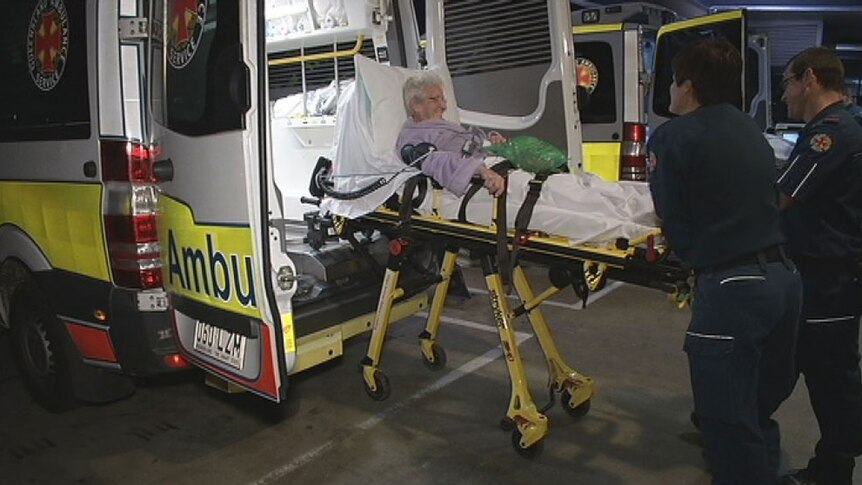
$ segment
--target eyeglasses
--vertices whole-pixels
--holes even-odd
[[[782,78],[781,82],[781,86],[782,90],[786,90],[791,80],[798,80],[801,78],[802,74],[795,74],[793,75]]]

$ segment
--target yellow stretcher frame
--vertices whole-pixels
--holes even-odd
[[[441,240],[446,246],[425,327],[419,337],[422,359],[430,369],[439,369],[445,365],[445,353],[435,340],[460,247],[478,250],[511,384],[510,402],[503,423],[512,429],[512,445],[519,454],[530,457],[537,453],[548,430],[548,418],[537,408],[529,390],[513,327],[516,317],[526,314],[545,357],[548,370],[548,386],[552,393],[559,393],[564,407],[572,417],[581,417],[588,412],[595,387],[593,379],[576,371],[563,360],[539,306],[569,284],[553,279],[549,288],[537,295],[533,291],[519,263],[512,266],[512,284],[521,302],[517,308],[510,308],[504,283],[495,257],[499,243],[496,227],[456,222],[436,216],[411,215],[407,217],[389,209],[381,208],[354,221],[341,221],[335,226],[344,232],[351,223],[358,228],[379,230],[390,237],[390,252],[367,353],[361,364],[366,393],[374,399],[382,401],[389,397],[391,390],[388,378],[380,369],[380,361],[393,303],[405,293],[398,285],[400,270],[414,240]],[[550,263],[551,267],[564,262],[582,271],[587,288],[595,289],[608,277],[679,294],[687,292],[686,273],[680,266],[665,264],[661,260],[666,250],[655,243],[662,238],[657,229],[623,245],[606,248],[570,245],[567,238],[547,236],[533,236],[519,247],[518,261],[527,260]],[[400,203],[412,201],[412,190],[406,189]],[[515,235],[509,230],[506,250],[511,251]],[[497,209],[506,202],[498,199]]]

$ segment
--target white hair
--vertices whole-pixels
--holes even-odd
[[[407,115],[413,117],[413,111],[412,106],[425,100],[427,95],[427,89],[435,86],[442,87],[443,81],[437,74],[429,71],[424,71],[407,79],[404,84],[402,90],[404,105]]]

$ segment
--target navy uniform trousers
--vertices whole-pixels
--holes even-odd
[[[799,319],[802,302],[802,288],[799,274],[790,261],[767,262],[761,258],[760,263],[732,268],[703,271],[697,274],[691,320],[684,347],[688,355],[695,408],[706,445],[707,457],[713,472],[713,483],[717,485],[741,485],[775,484],[780,450],[778,424],[770,417],[791,393],[797,376],[794,357]]]
[[[852,483],[853,457],[862,454],[862,377],[860,373],[859,336],[862,307],[862,273],[859,264],[849,260],[823,260],[796,257],[803,280],[804,292],[803,314],[798,345],[798,365],[808,387],[810,400],[821,432],[821,438],[815,449],[815,455],[808,467],[817,468],[817,476],[827,480],[827,485]]]

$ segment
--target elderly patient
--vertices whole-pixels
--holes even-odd
[[[436,151],[430,154],[422,163],[421,168],[423,172],[431,177],[454,194],[460,196],[465,193],[474,174],[481,176],[489,193],[495,196],[501,195],[505,187],[504,178],[485,166],[484,159],[487,154],[481,150],[485,142],[496,143],[504,142],[505,138],[495,132],[488,136],[478,128],[465,128],[458,124],[443,119],[443,114],[447,107],[447,101],[443,93],[442,80],[435,74],[427,71],[407,79],[403,87],[404,104],[409,118],[405,123],[397,142],[399,150],[406,145],[416,145],[420,143],[431,143],[436,147]]]
[[[458,212],[460,200],[475,174],[481,176],[489,193],[495,197],[507,190],[507,205],[515,210],[508,211],[508,224],[513,224],[515,213],[525,199],[532,175],[519,169],[509,173],[508,190],[502,177],[486,166],[486,156],[491,162],[497,158],[482,151],[484,145],[505,142],[505,138],[494,132],[486,133],[477,128],[466,128],[442,118],[447,106],[440,77],[430,72],[422,72],[407,79],[403,87],[403,101],[409,118],[404,124],[397,142],[398,152],[407,145],[430,143],[436,147],[421,164],[421,170],[449,190],[442,200],[439,215],[453,219]],[[606,244],[619,237],[632,238],[657,227],[657,222],[648,190],[644,183],[630,182],[609,183],[591,174],[579,172],[552,175],[545,182],[534,210],[530,229],[567,237],[574,243]],[[491,223],[493,201],[490,196],[478,194],[467,205],[467,220],[476,223]]]

